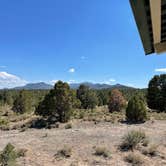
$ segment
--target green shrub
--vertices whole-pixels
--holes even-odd
[[[126,119],[131,122],[142,122],[146,120],[147,118],[147,111],[146,106],[143,100],[138,96],[133,96],[135,97],[131,98],[128,104],[126,111]]]
[[[1,119],[0,117],[0,126],[4,126],[8,125],[8,121],[5,119]]]
[[[82,111],[80,111],[79,115],[79,119],[83,119],[85,115],[86,114]]]
[[[140,131],[137,131],[133,130],[129,132],[123,137],[123,141],[120,147],[121,147],[122,150],[134,150],[132,149],[136,148],[137,145],[141,143],[141,144],[145,144],[143,143],[148,140],[144,132]]]
[[[133,153],[128,154],[125,158],[125,161],[132,164],[132,166],[135,166],[138,165],[136,166],[141,165],[143,164],[143,160],[140,155]]]
[[[65,125],[65,129],[71,129],[72,128],[72,124],[69,123]]]
[[[99,147],[95,148],[95,155],[98,156],[102,156],[108,158],[106,157],[110,157],[110,152],[104,147]]]
[[[19,94],[14,101],[13,105],[12,110],[17,113],[20,114],[28,113],[33,111],[32,98],[32,96],[31,96],[29,91],[23,90],[22,89],[19,93]]]
[[[3,166],[12,166],[16,165],[17,151],[16,153],[15,148],[12,144],[8,143],[10,144],[7,144],[3,151],[1,152],[0,157],[0,164]]]

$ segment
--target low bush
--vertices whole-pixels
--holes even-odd
[[[126,110],[126,117],[127,121],[133,122],[135,123],[139,122],[143,122],[147,120],[147,111],[146,106],[143,100],[138,96],[134,96],[134,97],[130,99]]]
[[[72,124],[69,123],[65,125],[65,129],[71,129],[72,128]]]
[[[5,119],[0,118],[0,126],[4,126],[8,125],[8,121]]]
[[[9,143],[9,145],[8,143],[2,152],[1,151],[0,158],[0,162],[1,166],[15,166],[16,164],[16,158],[18,157],[17,154],[17,153],[14,146],[13,145]]]
[[[140,131],[137,131],[133,130],[129,132],[123,137],[123,141],[121,145],[120,144],[121,150],[134,150],[132,149],[136,148],[137,145],[141,143],[142,144],[144,144],[145,140],[147,144],[147,140],[148,140],[144,132]]]
[[[65,146],[64,148],[58,151],[55,155],[57,157],[67,158],[71,157],[72,153],[72,149],[69,147]]]
[[[157,155],[157,148],[158,146],[154,144],[150,145],[149,147],[142,149],[142,153],[145,155],[152,157]]]
[[[141,165],[143,164],[143,160],[139,154],[131,153],[129,154],[125,157],[125,161],[132,164],[132,166],[135,166],[138,165],[136,166]]]
[[[106,157],[104,158],[110,157],[110,153],[109,150],[108,150],[104,147],[99,147],[95,148],[95,155],[97,156],[101,156]]]
[[[10,143],[8,143],[5,147],[1,153],[0,151],[0,165],[3,166],[14,166],[18,165],[16,163],[16,159],[20,157],[25,157],[27,150],[28,149],[22,149],[16,150],[14,146]]]

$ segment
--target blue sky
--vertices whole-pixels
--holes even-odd
[[[147,86],[149,80],[154,75],[166,72],[166,54],[145,56],[141,42],[131,10],[129,0],[80,0],[6,0],[0,2],[0,84],[0,88],[21,85],[30,82],[35,82],[42,81],[51,83],[56,80],[63,80],[69,82],[79,82],[88,81],[114,84],[119,83],[142,88]]]

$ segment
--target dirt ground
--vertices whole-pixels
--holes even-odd
[[[120,123],[113,124],[109,122],[101,122],[95,125],[94,122],[88,122],[79,120],[81,121],[72,121],[72,129],[65,129],[64,125],[60,125],[60,127],[56,129],[29,129],[24,132],[20,132],[19,130],[0,131],[0,151],[4,148],[6,144],[10,142],[17,148],[24,148],[28,150],[26,156],[18,159],[17,163],[21,166],[86,166],[122,166],[129,165],[129,163],[125,162],[124,157],[130,152],[121,152],[118,148],[122,140],[123,135],[129,131],[133,129],[139,130],[143,130],[147,135],[152,143],[158,145],[159,156],[151,157],[146,156],[141,154],[144,159],[144,165],[151,166],[166,166],[166,121],[149,121],[143,124],[131,125]],[[66,146],[72,148],[72,154],[70,158],[56,158],[55,156],[56,152]],[[111,157],[107,158],[102,157],[94,155],[95,147],[106,147],[111,153]]]

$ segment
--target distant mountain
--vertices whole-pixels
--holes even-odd
[[[54,87],[52,85],[44,83],[45,82],[41,82],[37,83],[30,83],[24,86],[20,87],[17,87],[13,89],[17,89],[20,90],[18,89],[32,90],[44,90],[51,89]]]
[[[112,85],[106,84],[94,83],[88,82],[84,82],[82,83],[74,83],[70,84],[70,87],[73,89],[78,89],[78,87],[82,84],[83,84],[90,87],[92,89],[98,89],[96,90],[105,89],[111,89],[115,88],[122,89],[131,88],[135,89],[133,87],[129,87],[124,85],[118,84]],[[39,82],[41,83],[31,83],[21,87],[17,87],[13,89],[17,89],[20,90],[18,89],[33,90],[45,90],[49,89],[48,90],[53,88],[53,85],[47,84],[43,82]]]
[[[92,89],[99,89],[97,90],[102,89],[111,89],[116,88],[121,89],[132,88],[134,87],[131,87],[119,84],[112,85],[106,84],[96,83],[84,82],[82,83],[76,83],[70,84],[70,86],[72,89],[76,89],[82,84],[83,84],[90,87]]]

